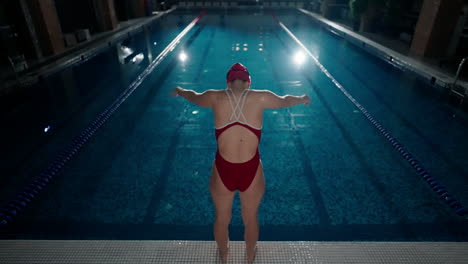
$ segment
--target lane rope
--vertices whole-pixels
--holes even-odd
[[[433,191],[437,195],[458,215],[468,219],[468,210],[464,208],[462,204],[452,195],[448,191],[440,181],[435,177],[425,168],[419,162],[400,142],[387,131],[369,112],[337,81],[319,61],[291,31],[273,14],[271,14],[274,19],[281,27],[313,60],[318,67],[352,103],[358,108],[371,123],[401,155],[417,172]]]
[[[185,35],[199,22],[202,17],[206,14],[207,10],[204,10],[180,33],[126,89],[121,93],[117,99],[96,117],[94,121],[83,130],[80,135],[75,138],[49,165],[49,166],[40,173],[27,185],[17,194],[16,198],[7,203],[8,204],[0,209],[0,226],[6,226],[12,223],[20,212],[22,212],[52,180],[54,176],[58,174],[68,161],[70,161],[73,157],[94,134],[111,116],[117,109],[141,84],[146,78],[167,56],[171,52],[175,49]]]

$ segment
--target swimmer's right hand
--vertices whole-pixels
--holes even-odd
[[[305,95],[302,96],[304,106],[305,105],[309,105],[310,104],[310,100],[309,96],[305,94]]]

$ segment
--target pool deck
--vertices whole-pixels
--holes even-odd
[[[336,22],[331,21],[317,14],[301,8],[300,11],[314,19],[324,27],[333,33],[340,36],[373,55],[403,70],[411,72],[415,74],[429,84],[439,89],[450,88],[455,79],[455,75],[447,71],[436,66],[436,61],[429,59],[419,58],[415,56],[411,56],[408,48],[403,47],[400,43],[391,40],[376,34],[355,32],[344,25]],[[467,92],[468,88],[468,83],[464,80],[458,80],[457,85],[462,86]]]
[[[3,86],[0,86],[0,95],[12,92],[20,87],[29,86],[35,84],[40,78],[44,78],[69,67],[78,65],[85,62],[101,52],[105,49],[113,45],[134,34],[142,31],[144,27],[163,16],[175,10],[175,7],[165,11],[160,11],[151,16],[133,19],[120,22],[117,28],[111,31],[93,34],[89,40],[67,48],[61,53],[34,60],[28,61],[28,69],[17,74],[11,73],[5,76],[0,76],[0,78],[5,78],[6,80]]]
[[[48,263],[160,263],[221,263],[214,241],[184,241],[180,240],[162,241],[80,240],[2,240],[0,244],[0,263]],[[258,242],[255,263],[334,263],[338,264],[355,263],[366,264],[393,263],[397,264],[406,263],[433,263],[456,264],[468,263],[468,242],[344,242],[285,241],[281,242]],[[246,263],[245,259],[244,242],[240,241],[230,241],[230,254],[227,263]]]

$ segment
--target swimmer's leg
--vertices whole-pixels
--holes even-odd
[[[250,186],[244,192],[240,192],[240,197],[242,209],[242,217],[244,224],[245,228],[244,233],[244,238],[246,246],[247,259],[249,263],[253,262],[255,255],[256,245],[259,235],[259,229],[257,216],[258,214],[258,209],[265,190],[265,184],[262,164],[260,163],[258,168],[254,179]]]
[[[231,220],[232,210],[232,203],[234,198],[235,192],[228,190],[225,186],[220,178],[217,170],[215,165],[213,165],[212,174],[210,182],[210,193],[211,193],[215,208],[215,220],[213,228],[214,236],[218,246],[221,257],[224,262],[227,261],[229,236],[228,227]]]

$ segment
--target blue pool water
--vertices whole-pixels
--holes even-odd
[[[240,10],[218,11],[210,10],[185,37],[177,48],[166,58],[69,162],[30,206],[1,235],[6,238],[64,239],[212,239],[211,229],[213,210],[208,188],[209,175],[216,147],[211,111],[170,96],[171,90],[177,85],[198,91],[225,88],[225,72],[233,62],[241,62],[250,69],[253,89],[269,89],[278,94],[311,95],[312,105],[265,111],[260,151],[266,178],[266,191],[259,213],[262,240],[468,241],[468,222],[453,212],[431,189],[402,156],[308,57],[302,66],[292,60],[300,48],[278,25],[268,12]],[[1,118],[11,126],[1,134],[7,151],[2,151],[3,184],[0,198],[5,205],[34,176],[43,168],[135,79],[164,48],[198,15],[199,11],[177,10],[146,29],[80,65],[45,78],[25,104]],[[293,10],[277,13],[278,17],[304,44],[337,81],[357,100],[399,141],[464,205],[468,205],[468,180],[467,176],[468,138],[462,134],[468,129],[468,118],[449,104],[444,96],[413,76],[373,57],[320,27],[304,14]],[[230,239],[242,240],[239,200],[235,200]],[[177,56],[183,51],[189,57],[181,62]],[[132,59],[141,52],[144,60]],[[45,134],[43,129],[50,125],[51,130]],[[134,52],[125,58],[130,48]]]

